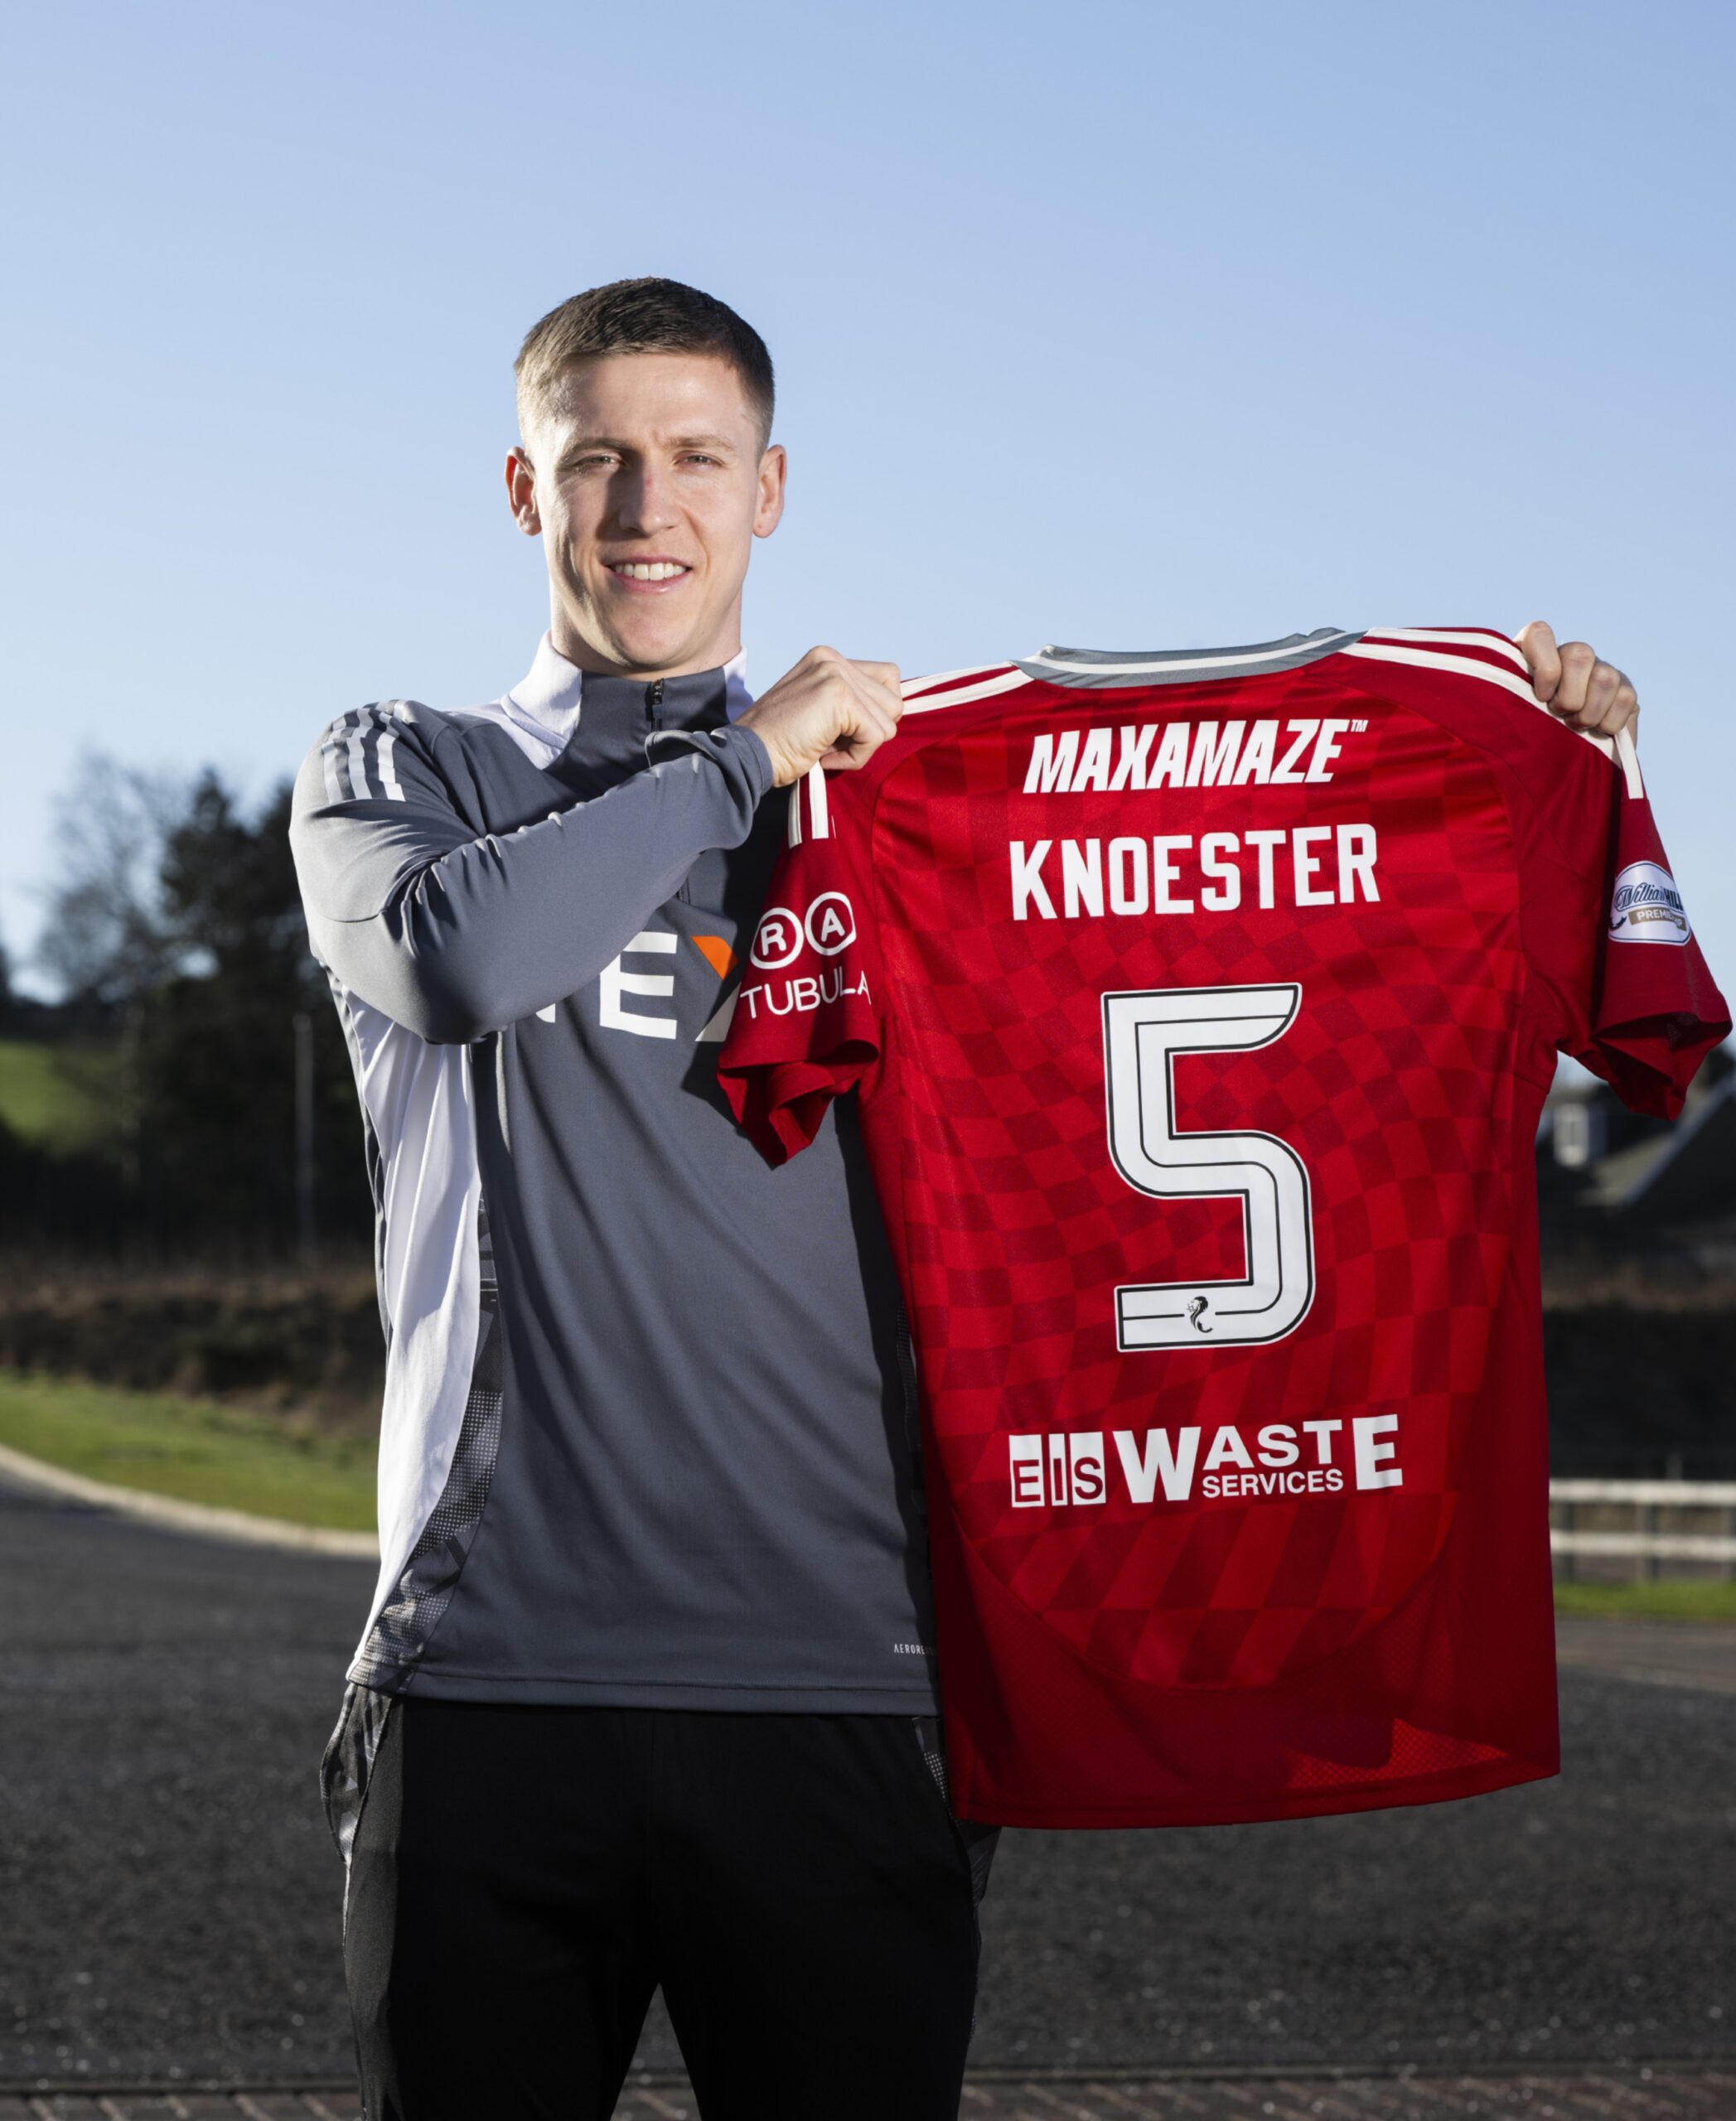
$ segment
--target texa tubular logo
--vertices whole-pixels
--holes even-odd
[[[856,939],[854,912],[845,893],[830,890],[816,896],[800,918],[787,907],[768,907],[761,918],[750,952],[751,963],[764,970],[776,971],[791,964],[806,946],[823,956],[835,956]]]

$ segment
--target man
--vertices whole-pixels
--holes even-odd
[[[462,715],[394,703],[340,717],[302,767],[292,833],[312,937],[351,1040],[380,1215],[379,1271],[389,1364],[381,1439],[381,1580],[325,1767],[332,1826],[349,1861],[346,1955],[370,2120],[610,2114],[653,1988],[660,1982],[708,2121],[828,2114],[916,2121],[955,2113],[975,1988],[976,1918],[993,1834],[953,1820],[937,1735],[919,1452],[908,1341],[850,1110],[829,1114],[809,1155],[774,1174],[728,1120],[714,1061],[786,818],[762,797],[811,768],[859,766],[897,726],[897,671],[816,648],[755,703],[741,678],[739,611],[752,541],[777,527],[786,466],[771,435],[773,373],[758,336],[719,302],[675,283],[643,279],[581,294],[534,327],[517,363],[522,441],[506,464],[515,519],[545,544],[552,622],[525,681]],[[1534,626],[1525,642],[1540,698],[1610,732],[1635,712],[1622,674]]]

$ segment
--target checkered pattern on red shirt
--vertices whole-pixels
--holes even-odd
[[[1102,1668],[1168,1684],[1258,1685],[1315,1662],[1379,1623],[1435,1558],[1452,1515],[1458,1452],[1482,1381],[1482,1355],[1510,1224],[1511,1056],[1523,974],[1512,854],[1499,793],[1480,761],[1408,716],[1381,719],[1327,787],[1163,790],[1148,795],[1023,795],[1032,714],[923,747],[888,779],[877,806],[872,860],[907,1140],[902,1210],[915,1326],[946,1487],[972,1547],[1013,1593]],[[1153,1203],[1120,1176],[1106,1143],[1100,996],[1106,991],[1292,982],[1303,990],[1297,1022],[1266,1049],[1177,1062],[1178,1119],[1185,1129],[1259,1128],[1295,1147],[1311,1176],[1319,1283],[1308,1320],[1274,1346],[1124,1354],[1117,1349],[1112,1292],[1119,1283],[1233,1278],[1242,1271],[1240,1218],[1228,1202]],[[1381,904],[1197,917],[1011,919],[1008,843],[1125,833],[1135,806],[1142,829],[1168,833],[1373,820],[1379,833]],[[1202,1425],[1203,1449],[1218,1427],[1344,1418],[1331,1447],[1347,1464],[1350,1415],[1391,1405],[1405,1410],[1403,1490],[1138,1506],[1114,1481],[1103,1504],[1047,1511],[1010,1506],[1007,1437],[1021,1432]],[[1279,678],[1263,687],[1259,711],[1283,718],[1298,687]],[[1118,716],[1153,717],[1145,694],[1115,698]],[[1160,703],[1166,721],[1191,710],[1173,691]]]
[[[860,928],[834,984],[779,997],[771,976],[737,1014],[719,1075],[741,1117],[774,1157],[799,1147],[829,1091],[859,1085],[868,1148],[911,1307],[928,1423],[942,1694],[961,1812],[1050,1825],[1267,1817],[1463,1794],[1552,1771],[1555,1756],[1531,1141],[1558,1045],[1582,1053],[1637,1100],[1667,1110],[1729,1019],[1697,951],[1608,944],[1608,891],[1618,864],[1662,859],[1638,777],[1513,696],[1511,644],[1439,634],[1363,637],[1371,648],[1255,677],[1076,690],[997,669],[948,689],[862,773],[835,779],[821,824],[788,851],[771,896],[796,911],[826,891],[848,896]],[[1232,1282],[1246,1270],[1240,1205],[1230,1198],[1154,1199],[1121,1175],[1105,1118],[1105,996],[1269,986],[1300,990],[1294,1021],[1264,1046],[1178,1055],[1173,1069],[1177,1134],[1256,1130],[1288,1146],[1307,1170],[1314,1292],[1300,1321],[1266,1345],[1118,1346],[1115,1291],[1128,1285]],[[1111,789],[1030,773],[1037,740],[1124,726],[1277,722],[1287,735],[1332,717],[1345,728],[1329,773],[1307,782]],[[1188,912],[1067,909],[1059,848],[1175,836]],[[1326,884],[1338,826],[1372,829],[1376,889],[1298,904],[1287,844],[1274,851],[1274,902],[1261,906],[1248,833],[1325,828]],[[1328,1447],[1342,1484],[1327,1491],[1211,1494],[1203,1476],[1224,1434],[1254,1449],[1286,1433],[1306,1467]],[[1015,1501],[1012,1439],[1102,1436],[1103,1498]],[[1114,1440],[1199,1432],[1199,1464],[1186,1495],[1135,1500]],[[1356,1484],[1352,1422],[1397,1414],[1396,1483]],[[1208,908],[1196,862],[1206,833],[1236,834],[1240,904]],[[1011,849],[1045,843],[1048,897],[1016,917]]]

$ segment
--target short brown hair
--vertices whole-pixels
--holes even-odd
[[[515,365],[521,436],[526,430],[526,415],[545,406],[559,377],[578,361],[599,355],[629,353],[690,353],[715,355],[734,367],[760,423],[762,447],[769,439],[775,403],[774,372],[768,350],[757,332],[727,305],[698,289],[670,279],[650,277],[618,281],[580,292],[544,316],[528,332]]]

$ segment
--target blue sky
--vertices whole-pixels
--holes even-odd
[[[90,751],[175,771],[213,762],[255,798],[293,765],[330,713],[385,693],[455,707],[502,689],[526,666],[547,613],[539,552],[510,526],[499,476],[512,429],[511,359],[527,325],[578,287],[650,270],[703,284],[757,323],[777,360],[791,506],[750,577],[746,640],[762,684],[817,639],[920,672],[1062,641],[1136,647],[1249,640],[1321,625],[1555,622],[1631,669],[1647,704],[1642,748],[1668,846],[1716,970],[1736,978],[1736,687],[1728,646],[1736,463],[1731,413],[1734,10],[1724,5],[964,5],[352,6],[89,6],[11,11],[0,43],[10,327],[0,341],[4,623],[0,628],[0,937],[27,959],[55,858],[51,806]]]

